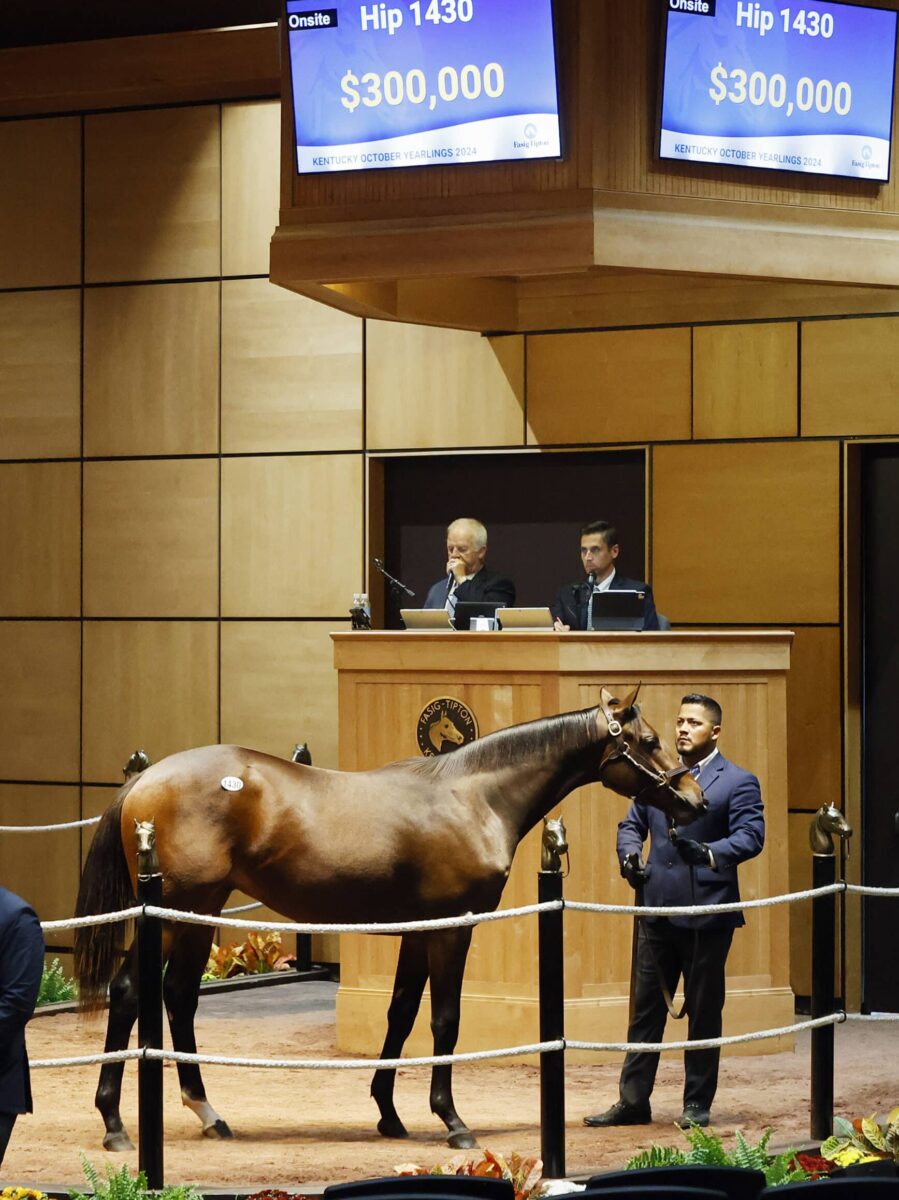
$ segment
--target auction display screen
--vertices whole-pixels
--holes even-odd
[[[560,157],[560,134],[552,0],[357,0],[285,0],[292,85],[297,171],[305,173],[471,162]]]
[[[785,3],[781,0],[666,0],[659,153],[661,158],[841,176],[885,182],[889,177],[897,24],[897,12],[832,2]]]

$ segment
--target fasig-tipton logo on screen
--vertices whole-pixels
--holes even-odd
[[[309,0],[286,0],[286,20],[292,89],[297,171],[307,173],[559,157],[561,146],[552,0],[368,0],[340,0],[328,9]]]

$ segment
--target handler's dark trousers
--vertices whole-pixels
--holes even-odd
[[[698,937],[693,929],[672,925],[665,917],[640,922],[634,977],[634,1015],[628,1030],[628,1042],[661,1042],[668,1013],[660,985],[656,962],[672,997],[682,974],[688,1021],[687,1039],[698,1040],[720,1036],[725,995],[725,965],[734,929],[699,930]],[[720,1049],[685,1051],[685,1081],[683,1103],[710,1110],[717,1088]],[[621,1100],[632,1106],[642,1106],[648,1103],[655,1081],[659,1060],[659,1053],[629,1053],[625,1059],[619,1083]]]
[[[0,1165],[2,1163],[18,1114],[16,1113],[0,1112]]]

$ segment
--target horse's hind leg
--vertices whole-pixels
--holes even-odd
[[[388,1012],[388,1028],[381,1054],[382,1058],[398,1058],[413,1027],[419,1007],[428,972],[426,945],[422,934],[406,934],[402,937],[392,999]],[[408,1137],[407,1132],[396,1111],[393,1100],[396,1070],[392,1068],[381,1068],[376,1071],[371,1084],[371,1093],[381,1113],[377,1128],[383,1136],[398,1138]]]
[[[472,928],[457,928],[430,933],[428,954],[431,997],[433,1043],[435,1055],[453,1054],[457,1041],[460,1017],[460,998],[465,964],[472,935]],[[433,1067],[432,1072],[430,1102],[432,1111],[444,1121],[449,1132],[448,1143],[453,1148],[462,1149],[475,1147],[478,1143],[456,1111],[452,1091],[452,1064]]]
[[[123,964],[111,982],[109,990],[109,1007],[106,1038],[104,1048],[107,1053],[126,1049],[137,1017],[138,1001],[135,976],[136,966],[136,944],[132,943]],[[103,1146],[107,1151],[120,1152],[133,1150],[134,1147],[121,1119],[120,1106],[124,1061],[102,1064],[95,1100],[95,1104],[103,1119],[105,1127]]]
[[[211,927],[181,925],[174,933],[164,984],[164,994],[174,1050],[188,1053],[197,1053],[194,1022],[203,970],[207,962],[214,931]],[[230,1129],[208,1102],[199,1065],[179,1062],[177,1066],[183,1104],[195,1112],[202,1124],[202,1131],[205,1136],[227,1138],[233,1137]]]

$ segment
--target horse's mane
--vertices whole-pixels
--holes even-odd
[[[568,754],[585,748],[596,740],[595,729],[596,707],[543,718],[497,731],[446,754],[420,760],[425,772],[451,776],[469,774],[513,764],[518,765],[525,759],[537,762],[550,758],[557,760]]]

